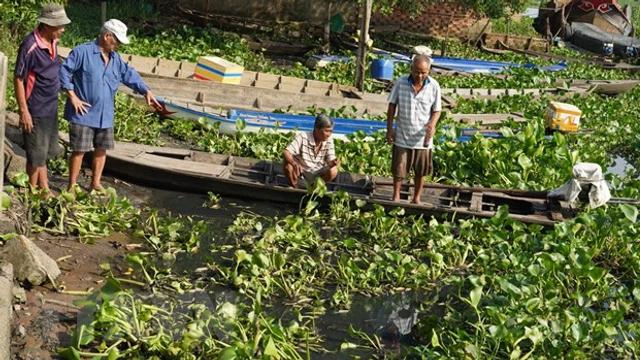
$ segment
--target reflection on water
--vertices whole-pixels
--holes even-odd
[[[412,292],[386,295],[374,297],[355,296],[349,312],[333,312],[329,311],[323,316],[316,320],[316,324],[320,334],[326,340],[325,347],[331,350],[339,349],[341,343],[345,341],[354,342],[360,341],[350,336],[348,330],[350,325],[370,336],[376,335],[382,340],[382,344],[391,351],[397,351],[402,343],[410,343],[409,336],[418,319],[420,302],[422,297]],[[344,354],[344,358],[348,358],[355,353],[347,350]],[[318,355],[318,358],[336,358],[335,353],[330,356]]]
[[[616,155],[612,157],[614,164],[607,169],[606,173],[614,174],[620,176],[624,176],[627,169],[634,169],[634,167],[624,158],[617,155]]]

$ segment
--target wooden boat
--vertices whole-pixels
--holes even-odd
[[[180,149],[147,146],[128,143],[117,143],[114,150],[110,151],[106,163],[105,170],[115,175],[137,183],[182,191],[200,193],[214,192],[222,195],[296,204],[304,200],[307,193],[305,188],[289,188],[280,163],[239,157]],[[510,218],[524,222],[549,226],[575,215],[575,211],[568,208],[565,204],[552,210],[544,192],[531,192],[515,190],[502,190],[483,188],[468,188],[437,184],[429,184],[425,186],[421,205],[408,203],[409,187],[403,186],[401,202],[389,201],[392,193],[391,179],[346,173],[340,173],[337,179],[327,185],[330,191],[342,190],[348,192],[354,200],[360,199],[389,208],[403,207],[409,213],[431,215],[454,215],[458,217],[493,217],[501,204],[508,206]]]
[[[566,39],[571,39],[570,28],[576,25],[587,24],[593,26],[593,31],[589,30],[590,35],[583,39],[602,39],[609,35],[615,35],[625,37],[632,36],[633,32],[632,18],[628,16],[616,0],[553,0],[540,4],[538,15],[533,24],[536,31],[544,36],[552,36],[559,35]],[[574,45],[581,46],[589,44],[581,44],[579,40]],[[601,47],[593,50],[603,50]]]
[[[270,55],[289,56],[301,56],[313,49],[314,46],[302,44],[264,40],[250,36],[243,36],[251,50],[263,52]]]
[[[109,173],[138,184],[195,193],[215,192],[222,195],[260,200],[298,204],[304,200],[307,193],[306,188],[290,188],[282,171],[282,165],[277,162],[183,149],[151,146],[125,142],[116,142],[115,148],[109,152],[104,169]],[[327,185],[330,191],[342,190],[350,194],[354,200],[360,199],[389,208],[403,207],[408,213],[438,216],[445,215],[454,215],[458,217],[493,217],[501,204],[508,206],[509,217],[522,222],[549,226],[575,215],[576,211],[562,202],[547,200],[547,191],[533,191],[454,186],[441,184],[426,184],[421,198],[422,204],[408,203],[411,185],[405,183],[401,190],[401,201],[395,202],[389,200],[392,193],[392,178],[345,173],[339,173],[338,177]],[[19,143],[22,139],[18,128],[18,118],[14,113],[6,123],[17,130],[12,132]],[[609,202],[614,204],[625,203],[639,206],[640,200],[635,199],[613,198]],[[60,141],[69,144],[68,134],[60,133]]]
[[[640,83],[640,80],[573,80],[568,83],[572,86],[587,87],[591,90],[588,91],[604,95],[608,95],[612,96],[621,94],[631,90]]]
[[[533,36],[523,36],[499,33],[484,33],[481,38],[484,45],[490,48],[500,48],[499,44],[508,44],[510,47],[527,50],[544,51],[548,51],[550,46],[548,41],[544,38]]]
[[[558,55],[550,52],[546,52],[526,49],[521,49],[506,44],[500,40],[497,40],[493,46],[482,44],[480,46],[481,50],[493,54],[502,55],[511,52],[532,56],[555,61],[563,61],[569,63],[576,63],[591,64],[603,69],[612,70],[620,70],[636,72],[636,71],[640,71],[640,66],[636,65],[632,65],[621,61],[619,62],[614,62],[608,59],[602,57],[594,56],[587,58],[582,58]]]
[[[268,89],[280,90],[284,92],[299,92],[308,94],[339,97],[343,96],[347,97],[358,98],[356,87],[341,84],[297,78],[294,77],[244,70],[241,80],[240,85]],[[196,63],[185,61],[167,60],[169,59],[147,57],[123,53],[119,53],[123,60],[135,68],[140,74],[146,78],[152,77],[169,78],[193,79]],[[71,52],[70,48],[59,47],[59,55],[64,58]]]
[[[369,114],[379,115],[387,112],[387,94],[362,93],[351,87],[338,84],[256,72],[245,71],[239,85],[197,80],[191,78],[195,67],[194,63],[136,56],[136,55],[121,54],[124,60],[136,68],[156,95],[180,101],[197,103],[211,107],[238,108],[271,111],[281,109],[290,109],[294,111],[307,111],[309,107],[326,108],[343,108],[353,109],[358,115]],[[556,94],[571,93],[586,94],[590,92],[590,86],[574,86],[567,88],[562,87],[522,89],[484,89],[464,88],[442,89],[443,109],[456,107],[456,97],[467,98],[494,99],[501,96],[524,95],[541,96],[547,94]],[[71,49],[60,48],[60,56],[66,56]]]
[[[310,115],[298,115],[236,109],[225,111],[189,103],[183,103],[166,99],[160,99],[165,109],[162,115],[175,119],[184,119],[198,121],[203,120],[212,125],[217,124],[221,134],[235,134],[238,130],[238,123],[243,122],[242,132],[259,132],[263,131],[287,133],[293,131],[312,131],[314,127],[315,117]],[[367,135],[372,135],[376,132],[386,130],[386,123],[382,121],[344,118],[334,118],[333,137],[348,142],[348,136],[357,132],[361,132]]]
[[[107,158],[105,171],[135,183],[188,192],[201,193],[213,192],[221,195],[295,204],[299,204],[308,197],[306,188],[292,188],[288,186],[281,163],[184,149],[157,147],[118,142]],[[408,203],[411,186],[404,184],[401,190],[401,200],[396,202],[390,200],[392,193],[391,178],[344,173],[340,173],[335,181],[327,184],[329,192],[341,190],[349,193],[353,200],[365,200],[370,205],[380,205],[389,209],[400,207],[405,209],[407,213],[438,216],[475,217],[486,218],[494,216],[500,206],[505,205],[511,218],[522,222],[550,226],[576,215],[577,211],[569,207],[566,203],[547,199],[547,191],[534,191],[495,189],[476,187],[462,187],[440,184],[426,184],[419,204]],[[640,204],[637,199],[613,199],[610,203],[623,203]]]
[[[464,72],[472,74],[495,74],[506,71],[511,68],[519,67],[529,69],[539,69],[547,71],[561,71],[565,69],[566,65],[562,63],[541,67],[531,64],[522,64],[510,62],[482,60],[443,56],[434,55],[431,56],[432,62],[432,67],[451,71]],[[382,49],[372,48],[373,53],[393,60],[398,62],[411,63],[411,56]],[[340,62],[350,61],[351,57],[344,57],[326,56],[330,59]],[[342,42],[344,47],[350,49],[357,49],[357,44],[344,40]],[[314,55],[321,57],[323,55]]]
[[[576,46],[591,52],[608,56],[613,55],[631,58],[637,58],[640,54],[640,39],[630,36],[613,33],[609,33],[594,24],[579,22],[576,22],[565,25],[565,39],[569,41]],[[607,45],[610,45],[610,49],[607,49]]]
[[[203,120],[211,124],[218,124],[220,133],[227,134],[236,134],[239,120],[243,122],[243,132],[256,132],[265,131],[272,132],[309,131],[313,130],[315,116],[276,113],[236,109],[225,111],[193,103],[176,101],[169,99],[160,99],[166,110],[161,115],[175,119],[184,119],[196,121]],[[358,131],[370,136],[379,131],[386,131],[386,122],[373,120],[344,118],[333,118],[335,123],[333,133],[333,137],[348,142],[348,136]],[[521,122],[526,120],[522,114],[518,113],[509,114],[450,114],[455,122],[485,126],[497,125],[510,119],[517,122]],[[467,134],[471,134],[471,128]]]
[[[271,111],[281,109],[286,109],[303,112],[314,106],[318,108],[343,108],[352,109],[359,115],[365,114],[378,115],[385,114],[388,106],[386,94],[359,93],[359,99],[349,97],[314,95],[302,92],[293,92],[285,93],[280,90],[269,89],[247,86],[225,84],[187,79],[167,78],[151,78],[145,78],[146,83],[153,89],[155,94],[163,97],[185,102],[197,103],[211,107],[238,108]],[[568,88],[560,87],[521,89],[484,89],[466,88],[442,89],[443,108],[450,109],[455,107],[457,97],[464,98],[493,99],[503,96],[524,95],[530,95],[534,97],[545,95],[578,94],[589,94],[589,87],[572,86]]]

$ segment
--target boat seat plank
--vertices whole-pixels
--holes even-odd
[[[305,87],[304,89],[304,93],[307,94],[316,95],[327,96],[329,93],[328,89],[324,88],[309,87]]]
[[[277,89],[286,92],[291,92],[295,93],[300,92],[304,90],[300,85],[292,84],[288,84],[280,83],[279,85],[278,83]]]
[[[229,176],[229,166],[206,163],[202,163],[193,161],[187,161],[146,153],[142,153],[134,157],[138,160],[164,167],[175,171],[186,172],[193,174],[195,174],[225,178]]]
[[[176,157],[190,157],[192,154],[192,150],[175,148],[159,147],[150,146],[132,143],[118,142],[117,147],[114,151],[127,151],[144,152],[161,156],[163,155],[167,156]]]
[[[483,198],[482,200],[483,195],[482,193],[474,192],[473,194],[472,192],[471,203],[469,209],[472,211],[478,212],[482,210],[482,208],[483,202],[482,204]]]
[[[254,82],[253,86],[257,88],[270,89],[274,89],[278,86],[278,82],[273,80],[268,80],[258,79]]]

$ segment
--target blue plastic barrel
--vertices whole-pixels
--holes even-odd
[[[394,70],[394,63],[392,60],[384,59],[376,59],[372,61],[371,68],[371,75],[374,79],[383,80],[393,80]]]

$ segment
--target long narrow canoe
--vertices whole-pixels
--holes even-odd
[[[180,149],[147,146],[128,143],[117,143],[114,150],[109,151],[105,169],[110,173],[136,183],[183,191],[199,193],[213,192],[223,195],[269,201],[299,204],[307,193],[305,188],[289,188],[283,174],[281,163]],[[347,192],[355,199],[360,199],[389,208],[402,207],[409,213],[432,215],[454,215],[461,217],[493,217],[501,204],[509,207],[509,217],[524,222],[549,226],[575,215],[575,211],[570,209],[563,203],[552,205],[540,192],[458,187],[439,184],[426,184],[421,200],[422,204],[409,204],[410,186],[404,186],[402,190],[402,201],[391,202],[392,187],[390,178],[340,173],[335,182],[328,184],[330,191],[342,190]]]
[[[182,101],[196,102],[213,107],[239,108],[269,111],[280,109],[290,109],[296,111],[305,111],[310,107],[337,109],[343,107],[352,108],[359,114],[384,114],[387,109],[387,94],[359,93],[354,88],[337,84],[255,72],[244,71],[240,85],[215,83],[217,82],[195,80],[191,78],[195,64],[187,62],[144,57],[122,54],[123,58],[138,70],[157,95]],[[501,96],[521,94],[530,94],[536,96],[551,94],[571,93],[586,94],[593,90],[589,85],[573,85],[569,88],[557,87],[534,89],[478,89],[468,88],[442,89],[443,108],[453,108],[456,104],[455,97],[492,99]],[[66,56],[70,49],[60,48],[60,56]]]
[[[198,103],[213,107],[238,108],[269,111],[278,110],[307,111],[310,107],[338,109],[342,107],[353,110],[359,115],[365,114],[378,115],[385,114],[388,106],[386,94],[380,94],[360,93],[358,98],[316,95],[300,92],[291,92],[287,93],[280,90],[237,85],[215,83],[208,81],[202,81],[187,79],[146,77],[145,81],[154,91],[156,95],[181,101]],[[443,108],[451,109],[456,105],[455,97],[469,98],[494,99],[501,96],[524,95],[530,95],[536,97],[544,95],[577,94],[586,94],[590,91],[589,87],[572,86],[568,88],[558,87],[535,89],[476,89],[470,88],[442,89],[443,99]]]
[[[181,149],[149,146],[118,142],[114,150],[110,150],[105,167],[108,172],[136,183],[164,188],[197,193],[215,192],[222,195],[285,203],[300,204],[307,196],[306,187],[290,188],[282,171],[282,163]],[[500,206],[508,206],[509,217],[522,222],[550,226],[576,215],[576,209],[572,209],[565,202],[547,199],[547,191],[532,191],[453,186],[441,184],[426,184],[419,205],[408,202],[412,188],[406,183],[401,189],[401,201],[391,201],[392,189],[392,178],[344,173],[339,173],[338,177],[327,186],[330,192],[341,190],[349,193],[354,200],[360,199],[389,209],[400,207],[412,214],[421,214],[437,216],[476,217],[484,218],[493,217]],[[633,199],[614,199],[610,203],[628,203],[639,205],[640,201]]]
[[[160,99],[166,110],[162,115],[175,119],[184,119],[198,121],[202,119],[211,124],[218,124],[220,132],[224,134],[234,134],[237,130],[238,122],[242,121],[244,125],[243,131],[247,132],[274,131],[272,132],[309,131],[313,130],[315,118],[310,115],[299,115],[237,109],[231,109],[227,111],[223,111],[195,103],[183,102],[166,99]],[[366,135],[372,135],[376,132],[386,130],[386,123],[381,121],[362,119],[340,118],[334,118],[334,137],[346,141],[348,136],[360,131]],[[513,113],[511,114],[451,114],[454,121],[467,124],[483,124],[487,126],[499,124],[510,119],[517,122],[526,121],[522,114]],[[475,132],[469,129],[468,133],[462,135],[471,135]],[[490,137],[499,137],[497,134]]]
[[[623,62],[618,62],[606,61],[599,57],[585,58],[572,57],[559,55],[548,52],[537,51],[530,49],[522,49],[509,45],[498,39],[495,43],[483,46],[481,49],[489,53],[500,54],[511,52],[552,60],[579,63],[585,63],[597,66],[603,69],[632,71],[633,72],[640,71],[640,65],[633,65]]]

